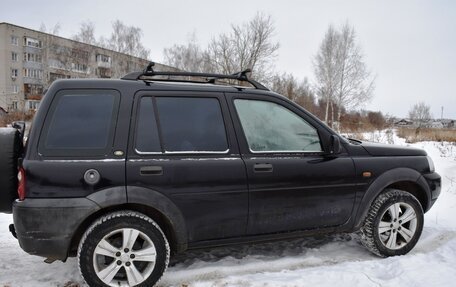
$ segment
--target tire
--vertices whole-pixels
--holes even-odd
[[[22,152],[23,147],[19,131],[13,128],[0,128],[0,212],[7,213],[12,213],[12,204],[16,198],[18,198],[17,190],[18,182],[18,159]]]
[[[371,207],[365,220],[364,225],[361,229],[361,242],[368,249],[375,254],[381,257],[387,257],[407,254],[416,244],[422,232],[424,217],[424,213],[420,202],[411,194],[404,191],[392,189],[387,189],[376,198]]]
[[[134,211],[119,211],[103,216],[90,226],[81,239],[78,250],[78,262],[81,275],[89,286],[154,286],[160,279],[168,266],[170,253],[168,241],[160,228],[152,219],[145,215]]]

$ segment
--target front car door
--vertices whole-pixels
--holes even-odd
[[[355,196],[358,186],[354,184],[355,170],[352,159],[347,154],[342,154],[337,157],[327,157],[324,150],[328,135],[317,121],[293,105],[279,98],[253,95],[229,94],[228,101],[235,119],[235,125],[241,148],[242,157],[246,165],[249,187],[249,211],[248,234],[252,235],[338,226],[343,224],[349,220],[354,204]]]

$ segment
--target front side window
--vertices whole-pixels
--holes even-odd
[[[220,104],[217,98],[165,97],[157,97],[156,99],[158,114],[158,118],[160,126],[163,145],[165,152],[227,152],[228,147],[227,137]]]
[[[112,146],[114,122],[118,104],[119,94],[113,91],[88,91],[84,92],[66,91],[57,95],[51,108],[50,114],[46,120],[46,127],[40,140],[41,153],[45,155],[65,155],[67,151],[69,155],[83,156],[86,155],[103,155],[106,150]]]
[[[322,150],[317,130],[298,115],[286,108],[278,104],[272,102],[257,100],[236,99],[234,103],[249,147],[252,152],[321,152]]]

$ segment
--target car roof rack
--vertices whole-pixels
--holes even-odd
[[[209,83],[214,84],[216,80],[223,79],[228,79],[235,80],[243,82],[247,82],[257,89],[264,90],[270,90],[260,83],[254,80],[248,78],[247,73],[251,73],[251,69],[247,69],[243,71],[229,75],[218,74],[208,73],[186,72],[176,71],[178,72],[156,71],[153,70],[154,62],[150,62],[146,69],[140,72],[133,72],[126,75],[121,78],[123,80],[131,80],[135,81],[140,80],[148,80],[143,77],[166,76],[170,77],[172,76],[193,77],[197,77],[206,78],[206,82],[196,81],[186,81],[188,82],[205,83]],[[156,79],[162,81],[177,81],[169,79]],[[178,80],[181,82],[186,80]]]

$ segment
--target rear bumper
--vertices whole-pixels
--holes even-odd
[[[88,216],[100,208],[93,202],[85,198],[65,199],[29,199],[22,201],[16,201],[13,205],[13,210],[14,228],[21,248],[26,252],[30,254],[58,260],[64,260],[67,258],[72,238],[75,232],[83,221]]]

